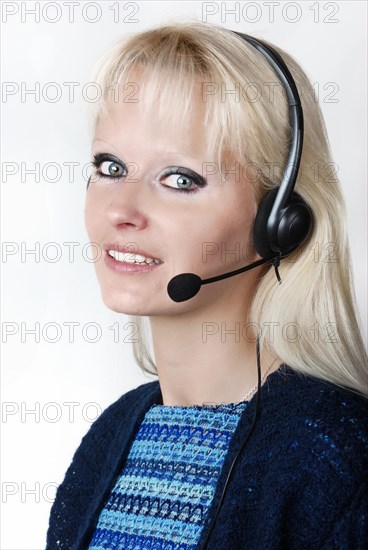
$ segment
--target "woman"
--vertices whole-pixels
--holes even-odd
[[[197,22],[161,26],[123,39],[101,58],[93,76],[104,92],[94,114],[92,153],[95,168],[87,189],[85,220],[90,240],[98,245],[95,266],[104,303],[112,310],[129,315],[139,332],[134,352],[139,367],[159,378],[131,390],[105,410],[85,435],[57,492],[50,517],[46,549],[208,548],[212,549],[351,548],[364,550],[368,538],[367,481],[368,453],[368,403],[367,357],[360,333],[354,301],[344,203],[337,177],[331,177],[331,158],[323,118],[306,75],[292,57],[273,45],[291,72],[301,96],[304,119],[303,150],[295,190],[313,214],[313,222],[298,247],[288,254],[275,256],[274,268],[255,245],[255,219],[263,199],[280,185],[290,150],[291,122],[285,88],[268,59],[254,45],[226,28]],[[167,284],[180,273],[200,274],[202,284],[189,299],[175,299]],[[207,285],[203,281],[247,266],[253,268]],[[146,320],[151,331],[155,360],[150,356]]]

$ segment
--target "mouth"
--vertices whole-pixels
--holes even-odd
[[[131,247],[125,247],[116,243],[109,243],[104,246],[106,253],[117,261],[117,262],[133,264],[148,264],[146,265],[156,264],[157,265],[163,263],[163,261],[151,255],[147,252],[139,249],[139,254],[133,251],[132,251]]]

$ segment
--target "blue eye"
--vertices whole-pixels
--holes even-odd
[[[100,172],[104,175],[111,177],[121,177],[125,172],[124,167],[120,164],[116,162],[109,161],[105,161],[101,163]],[[106,170],[108,172],[106,175],[106,171],[105,173]],[[105,171],[104,170],[104,165],[105,167]]]
[[[199,188],[206,186],[207,184],[206,180],[201,176],[184,167],[169,167],[164,173],[160,179],[170,179],[171,176],[178,176],[172,179],[176,186],[165,185],[170,190],[176,192],[187,193],[194,193],[199,191]],[[196,187],[193,188],[193,182]]]
[[[100,154],[95,154],[92,163],[96,170],[96,174],[102,178],[109,178],[113,179],[122,177],[127,175],[128,171],[126,165],[111,155],[104,154],[98,153]]]

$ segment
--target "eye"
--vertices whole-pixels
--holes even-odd
[[[102,178],[109,178],[113,179],[127,176],[128,172],[127,166],[123,162],[111,155],[103,153],[98,153],[94,155],[92,163],[96,170],[96,174]]]
[[[169,187],[173,187],[177,189],[180,190],[189,190],[192,186],[193,188],[193,180],[187,176],[184,175],[174,174],[165,179],[166,183],[171,181],[174,185],[168,185]],[[178,187],[174,187],[175,185]]]
[[[164,185],[171,191],[187,193],[191,193],[198,192],[200,187],[204,187],[207,183],[205,179],[198,174],[186,168],[182,167],[169,167],[164,173],[161,179],[165,180],[165,182],[169,182],[173,184],[173,185],[165,183]]]
[[[107,176],[114,177],[120,177],[125,174],[125,170],[124,166],[119,163],[115,161],[105,161],[101,163],[100,168],[100,173]]]

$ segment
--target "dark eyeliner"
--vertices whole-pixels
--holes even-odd
[[[125,163],[118,158],[113,155],[105,153],[94,153],[92,164],[96,169],[99,176],[105,178],[117,179],[120,177],[125,177],[128,173],[128,169]],[[106,162],[113,162],[123,167],[125,174],[119,176],[115,176],[104,174],[99,170],[101,163]]]
[[[193,189],[183,189],[166,186],[169,190],[176,192],[187,193],[193,193],[198,192],[199,188],[205,187],[208,184],[205,178],[193,171],[187,168],[178,166],[174,166],[167,168],[164,172],[161,177],[163,178],[172,175],[178,175],[178,176],[182,175],[186,176],[192,180],[197,187]]]

